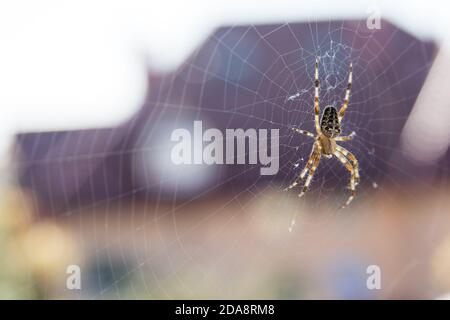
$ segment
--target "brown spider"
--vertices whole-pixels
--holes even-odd
[[[358,162],[355,156],[350,152],[336,143],[338,141],[348,141],[353,139],[354,133],[347,136],[339,136],[341,132],[341,128],[340,124],[343,117],[348,106],[352,82],[352,65],[350,62],[349,70],[348,83],[343,104],[339,112],[332,106],[327,106],[324,111],[320,123],[319,118],[320,111],[319,106],[319,92],[320,82],[318,76],[318,69],[319,59],[316,57],[315,68],[315,84],[314,106],[316,135],[308,131],[292,128],[294,132],[300,133],[312,138],[315,140],[311,154],[306,165],[298,177],[286,190],[290,189],[298,185],[299,181],[303,180],[307,173],[309,173],[301,193],[299,195],[300,198],[307,191],[313,176],[319,164],[322,155],[329,159],[334,155],[346,168],[350,173],[350,186],[351,193],[345,204],[341,207],[343,208],[349,205],[355,196],[356,192],[355,187],[360,181]]]

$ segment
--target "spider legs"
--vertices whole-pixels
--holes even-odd
[[[297,186],[301,180],[303,180],[306,174],[310,169],[312,166],[314,162],[314,160],[317,156],[318,155],[317,148],[318,143],[315,143],[313,149],[313,150],[309,158],[307,163],[302,171],[299,176],[295,179],[293,183],[283,190],[285,190],[286,191],[293,188]]]
[[[314,95],[314,105],[315,123],[315,127],[317,134],[321,134],[321,130],[319,120],[320,113],[319,102],[319,92],[320,84],[318,70],[319,59],[317,58],[316,57],[315,68],[315,80],[314,84],[315,88]]]
[[[345,95],[343,104],[339,111],[338,116],[339,122],[341,121],[344,116],[344,115],[349,103],[350,93],[352,85],[352,63],[350,63],[349,67],[349,71],[347,88],[345,92]]]
[[[359,184],[360,179],[359,170],[359,165],[358,161],[354,155],[349,151],[346,149],[338,145],[337,144],[336,148],[339,152],[343,154],[346,158],[350,160],[353,166],[355,174],[355,180],[356,184]]]
[[[359,172],[358,163],[354,155],[349,152],[345,149],[339,146],[338,145],[334,154],[339,161],[343,164],[350,173],[351,177],[350,178],[350,184],[349,188],[351,193],[346,202],[342,207],[343,208],[347,207],[351,203],[354,198],[356,194],[356,186],[359,182]]]
[[[311,157],[300,174],[294,181],[293,183],[283,190],[285,191],[289,190],[297,186],[301,180],[303,180],[306,174],[310,169],[314,161],[313,156],[311,156]]]
[[[346,136],[339,136],[335,138],[335,141],[341,141],[343,142],[353,140],[354,136],[356,135],[355,132],[352,132],[350,135]]]
[[[309,173],[306,179],[306,181],[301,192],[301,193],[297,196],[302,197],[308,189],[309,186],[311,182],[313,176],[319,164],[320,160],[320,151],[314,158],[313,163],[309,171]]]
[[[307,163],[302,171],[295,181],[289,186],[284,190],[288,190],[291,189],[298,185],[300,181],[304,179],[308,172],[309,172],[308,177],[307,175],[306,181],[301,193],[300,192],[299,197],[303,195],[307,190],[309,185],[311,182],[312,177],[320,161],[321,149],[320,143],[317,140],[314,144],[313,151],[312,151]]]
[[[341,207],[344,208],[349,205],[354,198],[356,194],[355,185],[356,187],[355,178],[355,172],[353,166],[350,162],[343,154],[336,150],[334,154],[339,161],[343,164],[350,173],[351,176],[350,181],[350,189],[351,193],[346,202],[346,203]]]
[[[308,131],[299,129],[297,128],[291,128],[294,132],[302,134],[312,138],[315,138],[315,135],[312,133]]]

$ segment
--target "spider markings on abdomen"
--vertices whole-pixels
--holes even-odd
[[[341,132],[340,124],[338,118],[337,110],[333,107],[331,106],[327,106],[329,107],[326,107],[323,113],[321,121],[321,129],[324,134],[325,135],[330,138],[338,136]]]
[[[355,156],[351,152],[335,143],[339,141],[343,142],[353,139],[353,134],[346,136],[340,136],[341,132],[341,121],[344,116],[349,103],[350,94],[352,83],[352,64],[350,64],[347,88],[345,92],[344,100],[342,105],[338,112],[333,106],[327,106],[324,110],[320,123],[319,122],[320,109],[319,106],[319,93],[320,83],[318,73],[318,67],[319,61],[316,57],[315,70],[314,93],[314,104],[315,124],[316,134],[296,128],[291,128],[295,132],[303,134],[315,140],[312,151],[305,167],[297,178],[286,190],[290,189],[298,185],[299,181],[304,179],[307,174],[306,181],[299,196],[300,198],[307,191],[313,176],[319,164],[322,155],[328,158],[335,156],[345,167],[350,173],[350,189],[351,193],[343,207],[348,206],[354,198],[356,194],[355,188],[360,179],[358,162]]]

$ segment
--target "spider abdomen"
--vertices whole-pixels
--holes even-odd
[[[333,107],[331,106],[327,106],[324,110],[321,121],[321,130],[324,135],[330,138],[332,138],[338,136],[341,132],[340,124],[339,122],[337,110]]]

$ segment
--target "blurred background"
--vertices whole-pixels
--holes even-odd
[[[447,122],[450,117],[450,40],[449,5],[444,1],[410,1],[404,5],[380,1],[266,1],[219,1],[212,6],[206,1],[20,1],[0,3],[0,247],[0,298],[51,299],[232,299],[430,299],[447,298],[450,293],[450,127]],[[173,165],[170,160],[172,130],[179,128],[193,129],[194,120],[201,120],[205,128],[280,129],[279,173],[261,177],[259,165]],[[354,140],[344,144],[360,160],[361,180],[355,200],[345,210],[338,210],[348,196],[349,173],[335,160],[322,159],[309,192],[299,200],[297,191],[283,192],[304,167],[313,144],[308,138],[292,134],[292,126],[314,131],[313,96],[314,60],[320,56],[321,107],[342,104],[349,62],[353,62],[353,85],[349,108],[343,121],[343,134],[357,133]],[[381,290],[369,290],[366,285],[369,265],[380,266]],[[81,267],[81,289],[72,290],[65,285],[71,264]]]

